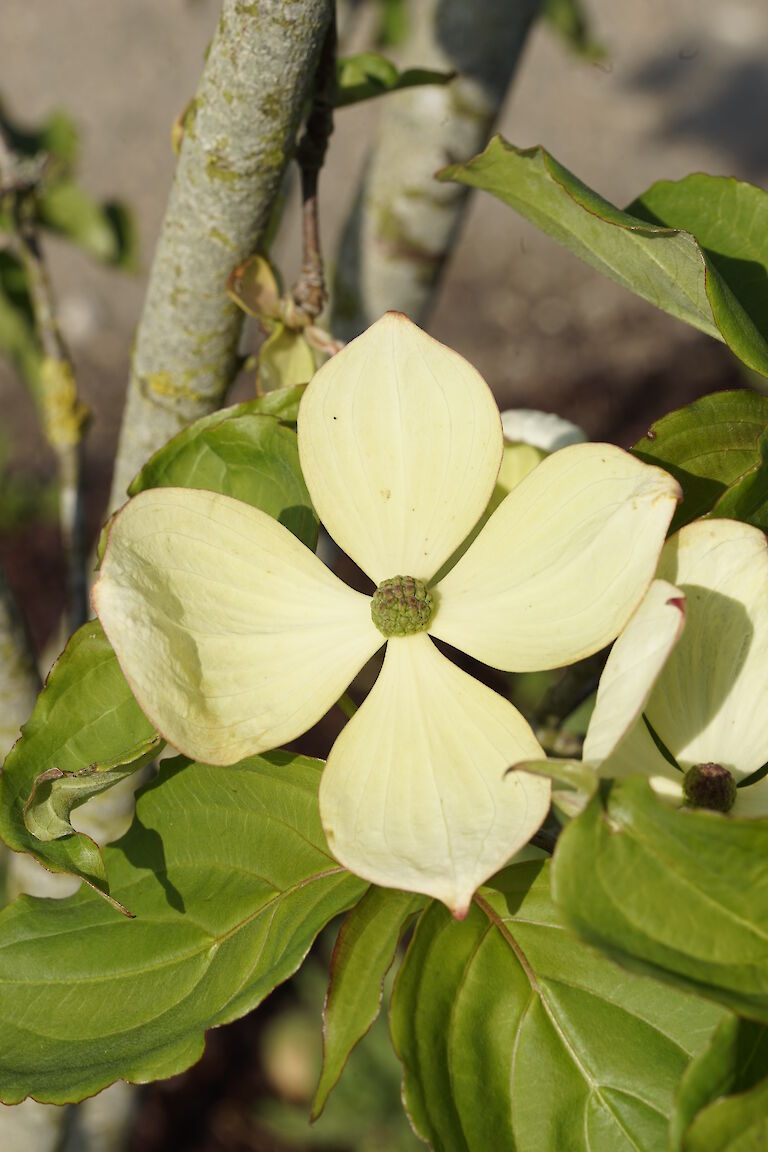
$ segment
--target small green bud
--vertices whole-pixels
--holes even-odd
[[[385,637],[404,636],[426,630],[431,619],[434,609],[433,598],[423,581],[409,576],[397,576],[381,581],[374,594],[371,603],[371,616],[374,624]]]
[[[709,762],[692,766],[686,773],[683,782],[683,791],[689,806],[727,813],[734,805],[737,794],[737,785],[732,773],[720,764]]]

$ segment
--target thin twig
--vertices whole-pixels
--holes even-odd
[[[39,400],[44,432],[57,457],[60,493],[60,523],[67,559],[68,581],[68,625],[72,632],[88,618],[88,599],[83,481],[83,457],[82,434],[88,411],[78,398],[73,365],[59,328],[54,307],[52,290],[34,216],[34,199],[37,185],[15,180],[19,162],[0,128],[0,189],[11,198],[15,228],[15,249],[25,270],[36,330],[42,353],[39,385]]]
[[[305,323],[311,324],[322,312],[327,302],[327,294],[320,243],[318,197],[319,174],[324,162],[329,139],[333,131],[333,113],[336,89],[336,68],[337,36],[335,15],[332,14],[317,68],[313,98],[304,133],[297,146],[296,158],[301,170],[303,251],[300,277],[290,293]]]

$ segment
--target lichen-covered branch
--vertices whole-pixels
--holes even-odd
[[[159,242],[155,252],[143,315],[138,329],[112,489],[112,508],[123,502],[127,485],[149,456],[183,427],[219,406],[234,375],[243,314],[224,291],[229,273],[255,250],[267,226],[287,161],[294,150],[296,133],[312,87],[315,69],[331,16],[333,0],[224,0],[221,18],[208,55],[199,90],[186,116],[177,170]]]
[[[67,561],[68,605],[68,632],[76,630],[88,617],[88,597],[83,480],[83,432],[88,413],[86,407],[79,399],[73,365],[63,341],[54,311],[51,287],[36,228],[31,220],[22,213],[19,218],[18,249],[26,274],[42,356],[36,388],[38,405],[46,438],[57,456],[59,480],[59,518]]]
[[[368,160],[356,201],[342,237],[333,294],[332,332],[339,338],[350,340],[388,309],[403,311],[417,322],[424,323],[434,299],[439,278],[461,220],[467,199],[465,187],[435,182],[433,173],[448,164],[472,158],[486,143],[513,76],[531,24],[541,8],[541,0],[422,0],[409,8],[413,25],[403,64],[459,72],[458,77],[447,86],[417,88],[386,98],[376,141]]]

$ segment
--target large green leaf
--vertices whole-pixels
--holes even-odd
[[[455,74],[419,68],[412,68],[400,72],[395,65],[382,55],[372,52],[365,52],[339,59],[337,66],[337,91],[335,101],[336,107],[343,107],[393,92],[424,85],[443,85],[449,82]]]
[[[343,869],[330,857],[320,824],[317,800],[320,763],[277,751],[227,768],[189,764],[182,759],[162,764],[161,776],[139,795],[135,822],[126,837],[104,850],[114,892],[136,915],[132,921],[118,916],[87,887],[64,901],[21,897],[0,916],[0,1099],[11,1104],[32,1093],[39,1100],[62,1103],[92,1094],[118,1078],[141,1082],[177,1074],[200,1057],[206,1029],[237,1019],[255,1007],[299,966],[319,929],[361,897],[366,885]]]
[[[721,392],[704,397],[681,409],[667,414],[653,425],[648,434],[634,446],[633,452],[647,463],[662,466],[678,480],[683,491],[683,500],[674,517],[671,529],[676,530],[694,519],[708,513],[742,519],[762,528],[768,527],[768,495],[765,491],[768,466],[765,461],[768,420],[768,397],[747,390]]]
[[[110,893],[100,847],[88,836],[74,831],[69,823],[69,811],[150,761],[164,745],[134,699],[112,649],[97,620],[81,626],[53,667],[20,738],[5,761],[0,779],[0,836],[13,850],[30,853],[51,871],[73,873],[104,894]]]
[[[131,497],[144,489],[167,486],[198,488],[231,496],[261,509],[281,522],[311,549],[316,546],[318,525],[300,468],[296,433],[282,421],[294,420],[302,389],[290,388],[215,413],[196,422],[175,437],[152,457],[132,482],[128,490]]]
[[[768,1147],[768,1078],[745,1094],[720,1098],[699,1114],[685,1135],[681,1152],[765,1152]]]
[[[670,1128],[670,1152],[683,1152],[685,1133],[699,1112],[724,1095],[748,1091],[768,1075],[768,1028],[764,1025],[729,1015],[718,1027],[709,1044],[688,1066],[676,1094],[675,1109]]]
[[[749,1018],[768,1022],[768,820],[737,819],[702,810],[673,809],[657,798],[643,778],[604,783],[582,815],[569,823],[559,838],[553,865],[553,895],[568,925],[623,964],[649,971],[717,999]]]
[[[704,1047],[725,1013],[711,1004],[645,977],[625,974],[566,930],[551,903],[548,865],[526,863],[512,866],[481,891],[465,921],[458,923],[436,902],[421,917],[397,979],[391,1014],[393,1040],[405,1067],[404,1098],[414,1126],[437,1152],[486,1152],[490,1149],[513,1149],[517,1152],[656,1152],[665,1148],[675,1088],[691,1058]]]
[[[467,163],[454,165],[440,173],[440,178],[484,189],[507,203],[593,267],[651,303],[725,343],[750,367],[768,376],[768,312],[757,307],[765,294],[768,263],[768,192],[722,178],[702,177],[692,183],[681,181],[673,196],[668,185],[656,186],[623,212],[578,180],[541,147],[519,149],[497,136],[482,153]],[[717,207],[710,210],[701,205],[709,193],[716,199]],[[716,211],[722,212],[722,224],[715,223]],[[707,239],[716,246],[714,254],[707,247]]]
[[[330,1093],[340,1078],[351,1051],[367,1032],[379,1014],[384,979],[394,960],[400,936],[411,917],[420,911],[427,902],[426,897],[394,890],[372,887],[350,912],[340,930],[332,957],[330,979],[324,1010],[323,1045],[323,1066],[312,1108],[313,1120],[320,1116]]]

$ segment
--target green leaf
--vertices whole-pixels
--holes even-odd
[[[682,1147],[682,1152],[764,1152],[768,1146],[768,1078],[745,1094],[723,1098],[716,1101],[698,1115],[686,1134]]]
[[[299,967],[319,929],[361,897],[366,884],[345,871],[330,857],[320,823],[317,799],[320,763],[277,751],[227,768],[189,764],[182,759],[163,763],[160,777],[140,793],[135,821],[127,836],[104,851],[115,894],[135,911],[135,920],[120,918],[88,888],[63,901],[23,897],[0,914],[0,1099],[12,1104],[32,1093],[38,1100],[61,1103],[89,1096],[119,1078],[140,1082],[178,1074],[201,1056],[205,1030],[242,1017]]]
[[[339,59],[337,63],[337,84],[336,107],[343,107],[396,91],[424,85],[444,85],[454,78],[455,73],[413,68],[400,72],[393,63],[378,53],[364,52],[359,54]]]
[[[677,1094],[674,1113],[670,1127],[670,1147],[673,1152],[682,1152],[684,1133],[699,1112],[721,1096],[747,1091],[768,1075],[768,1027],[736,1017],[729,1016],[722,1022],[713,1035],[709,1044],[689,1065],[681,1081]]]
[[[73,179],[55,181],[42,190],[36,201],[38,218],[44,226],[68,238],[97,260],[126,267],[136,267],[136,243],[134,230],[127,208],[115,203],[101,204],[88,195]]]
[[[666,1147],[667,1126],[676,1086],[690,1060],[705,1045],[724,1013],[702,1000],[644,977],[625,974],[565,930],[550,901],[548,865],[527,863],[511,866],[480,892],[465,921],[456,923],[442,906],[434,902],[421,917],[397,979],[391,1012],[392,1039],[405,1067],[404,1098],[415,1129],[439,1152],[484,1152],[500,1148],[524,1152],[657,1152]]]
[[[708,334],[724,341],[745,364],[768,376],[768,312],[751,315],[760,291],[754,284],[760,276],[765,280],[768,244],[764,233],[747,263],[738,256],[768,212],[768,193],[754,188],[747,210],[754,214],[736,234],[716,260],[692,232],[703,214],[695,208],[683,218],[691,223],[663,226],[620,210],[586,186],[542,148],[519,149],[496,136],[485,151],[467,163],[451,166],[440,173],[440,178],[482,188],[502,200],[599,271],[651,303]],[[734,183],[719,199],[722,210],[738,214],[742,209],[738,189],[748,187]],[[660,212],[662,197],[650,197]]]
[[[303,331],[292,329],[280,322],[273,324],[273,330],[261,347],[258,356],[258,378],[260,386],[265,393],[278,389],[283,389],[302,384],[307,384],[316,371],[315,357]]]
[[[762,527],[766,513],[762,495],[765,478],[764,454],[768,424],[768,397],[746,390],[721,392],[704,397],[681,409],[668,414],[654,424],[648,434],[633,447],[634,454],[647,463],[662,466],[678,480],[683,491],[683,501],[677,510],[671,526],[672,531],[714,510],[714,515],[738,518]]]
[[[331,963],[330,979],[324,1010],[323,1047],[323,1065],[312,1108],[312,1120],[317,1119],[322,1113],[329,1095],[341,1076],[351,1051],[368,1031],[378,1016],[382,999],[384,979],[394,960],[399,940],[408,921],[427,904],[427,897],[372,886],[344,921],[335,945]]]
[[[717,271],[739,301],[755,327],[765,336],[768,332],[768,193],[762,188],[728,177],[694,173],[678,181],[663,180],[654,184],[627,208],[628,213],[663,227],[685,230],[695,236],[708,261]]]
[[[718,1000],[751,1019],[768,1021],[768,820],[737,819],[702,810],[673,809],[657,798],[644,778],[605,782],[583,814],[569,824],[559,838],[553,864],[553,896],[569,926],[622,964],[652,973]]]
[[[20,738],[5,761],[0,779],[0,836],[13,850],[30,853],[50,871],[73,873],[107,896],[109,887],[100,848],[89,836],[75,831],[68,822],[71,810],[151,760],[162,747],[162,741],[138,707],[98,621],[90,621],[76,632],[53,667]]]
[[[192,424],[156,453],[133,480],[128,490],[130,496],[149,488],[168,486],[196,488],[228,495],[261,509],[281,522],[310,548],[314,549],[317,540],[318,524],[300,468],[296,434],[281,421],[294,418],[302,390],[291,388],[227,409],[221,410]]]

